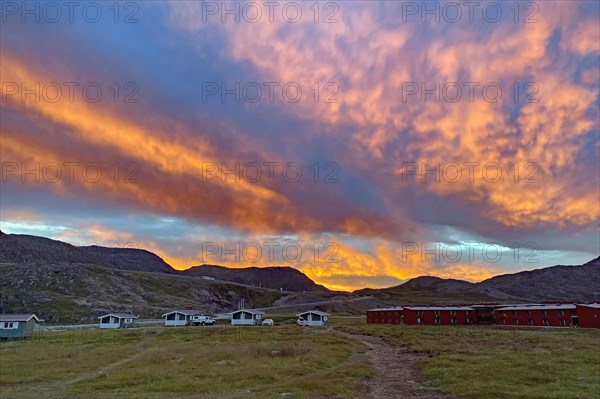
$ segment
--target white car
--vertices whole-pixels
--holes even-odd
[[[263,325],[261,326],[274,326],[275,323],[274,323],[273,319],[266,319],[264,320],[263,320],[261,324]]]
[[[212,316],[200,315],[196,315],[192,316],[191,321],[192,325],[196,326],[199,325],[213,325],[215,324],[215,320],[210,317]]]
[[[299,317],[296,323],[300,326],[308,326],[308,321],[303,319],[301,316],[300,319]]]

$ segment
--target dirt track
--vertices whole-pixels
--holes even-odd
[[[376,337],[337,332],[340,334],[358,340],[370,348],[366,353],[367,357],[377,372],[377,376],[370,382],[371,399],[400,399],[409,398],[432,399],[452,399],[452,397],[423,385],[421,374],[415,366],[416,361],[423,359],[426,355],[407,351],[401,348],[395,347],[387,343],[383,339]]]

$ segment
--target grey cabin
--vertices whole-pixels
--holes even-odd
[[[26,338],[32,336],[36,326],[41,320],[34,314],[0,314],[0,338]]]
[[[99,327],[102,329],[113,329],[133,327],[134,325],[134,320],[139,317],[133,315],[129,313],[109,313],[99,317]]]

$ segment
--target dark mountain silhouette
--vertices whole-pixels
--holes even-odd
[[[317,284],[304,274],[296,269],[289,267],[262,267],[230,268],[214,265],[203,265],[193,267],[184,271],[183,274],[191,276],[208,276],[216,279],[273,289],[280,289],[288,291],[329,291],[325,287]]]
[[[142,249],[128,248],[113,248],[97,246],[77,246],[43,237],[27,235],[7,234],[0,232],[0,263],[52,262],[61,263],[84,263],[118,269],[163,273],[177,273],[174,269],[161,258],[153,253]]]
[[[600,302],[600,257],[580,266],[556,266],[494,277],[478,283],[427,276],[417,277],[397,286],[383,289],[364,289],[349,293],[329,291],[296,269],[288,267],[268,267],[230,268],[212,265],[203,265],[180,271],[174,269],[157,255],[142,249],[89,246],[79,247],[47,238],[28,235],[6,234],[0,233],[0,311],[35,312],[51,321],[92,321],[98,312],[118,309],[136,312],[145,317],[157,317],[162,311],[188,305],[214,312],[235,309],[240,299],[245,299],[248,306],[262,307],[325,301],[329,298],[353,299],[336,305],[342,312],[362,314],[367,306],[421,304],[562,302]],[[358,296],[370,296],[374,298],[364,300]],[[210,276],[216,280],[206,280],[203,276]]]

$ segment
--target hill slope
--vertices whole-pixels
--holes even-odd
[[[248,308],[268,306],[288,293],[224,283],[207,281],[197,278],[158,273],[150,273],[116,269],[81,263],[28,262],[17,264],[0,264],[0,311],[19,312],[34,312],[49,322],[73,323],[88,322],[95,322],[98,315],[107,311],[130,311],[144,318],[158,318],[167,311],[188,306],[209,312],[227,312],[237,308],[239,301],[243,298]]]
[[[491,295],[500,292],[523,301],[600,301],[600,257],[580,266],[565,266],[561,265],[511,274],[496,276],[475,285],[472,291]]]
[[[600,257],[583,265],[577,266],[555,266],[512,274],[497,276],[478,283],[471,283],[459,280],[445,279],[429,276],[418,277],[398,286],[378,290],[370,289],[355,291],[356,294],[371,295],[382,300],[400,304],[438,304],[482,302],[486,303],[517,302],[600,302]]]
[[[329,291],[325,287],[317,284],[304,274],[298,270],[290,267],[265,267],[229,268],[221,266],[211,265],[200,265],[183,271],[182,274],[190,276],[210,276],[216,279],[228,281],[255,286],[274,289],[281,289],[287,291]]]
[[[0,263],[50,262],[82,263],[91,264],[118,269],[166,273],[175,273],[176,271],[160,257],[153,253],[142,249],[128,248],[112,248],[96,246],[75,246],[59,241],[37,236],[12,234],[5,234],[0,231]]]

